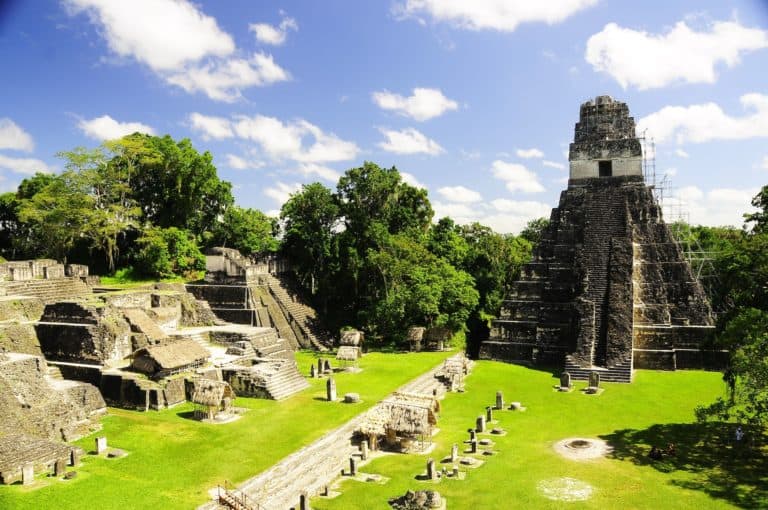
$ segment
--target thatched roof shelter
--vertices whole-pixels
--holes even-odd
[[[230,385],[226,382],[200,378],[194,381],[194,390],[192,396],[192,403],[209,407],[221,407],[225,398],[234,399],[235,395]]]
[[[193,340],[189,339],[183,339],[146,347],[135,351],[132,367],[139,371],[155,377],[161,377],[196,367],[205,363],[210,356],[209,352]]]
[[[393,432],[398,436],[413,437],[424,435],[431,435],[432,427],[437,424],[436,412],[439,408],[439,403],[436,398],[424,395],[400,392],[396,392],[389,398],[383,401],[372,409],[361,423],[357,431],[367,435],[384,435],[388,432]]]

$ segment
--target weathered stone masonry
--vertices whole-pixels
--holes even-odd
[[[494,323],[490,340],[481,345],[480,358],[530,363],[563,364],[575,379],[585,379],[591,370],[601,371],[603,380],[631,381],[632,368],[696,368],[716,365],[722,353],[706,349],[713,328],[710,308],[705,295],[663,219],[650,187],[645,184],[642,172],[642,149],[626,104],[601,96],[582,105],[573,143],[570,147],[570,179],[534,252],[533,260],[523,268],[522,275],[503,304],[501,315]]]

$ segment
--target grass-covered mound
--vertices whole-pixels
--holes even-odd
[[[335,375],[339,395],[349,392],[358,392],[363,402],[355,405],[325,402],[325,379],[310,380],[310,388],[282,402],[243,398],[236,399],[235,405],[250,408],[240,420],[228,424],[216,425],[200,423],[189,419],[193,406],[186,404],[160,412],[141,412],[112,409],[103,421],[104,429],[99,435],[106,435],[110,446],[128,451],[127,457],[112,459],[85,455],[76,479],[69,481],[41,478],[32,487],[0,486],[0,509],[146,509],[190,509],[206,501],[208,490],[225,481],[239,483],[267,468],[283,457],[345,422],[403,384],[439,364],[449,353],[387,354],[369,353],[358,364],[364,370],[359,374],[341,373]],[[301,373],[308,374],[310,365],[316,361],[315,353],[297,353]],[[87,451],[95,449],[92,435],[77,443]]]
[[[723,389],[720,373],[693,371],[664,372],[637,371],[633,384],[603,384],[605,391],[598,395],[586,395],[578,390],[586,385],[577,381],[575,391],[562,394],[551,389],[558,381],[548,372],[492,362],[478,362],[472,375],[466,381],[467,393],[449,395],[443,400],[435,451],[427,455],[384,455],[359,469],[365,473],[377,473],[391,478],[385,485],[348,480],[341,484],[342,495],[334,499],[314,498],[311,505],[317,509],[387,509],[387,500],[413,490],[433,489],[439,491],[451,509],[562,508],[626,509],[631,508],[765,508],[768,504],[765,457],[748,450],[735,451],[731,443],[734,425],[695,425],[693,406],[712,401]],[[439,468],[453,466],[439,461],[450,454],[452,443],[460,443],[460,452],[466,448],[467,430],[488,405],[493,405],[497,389],[503,391],[506,402],[519,401],[527,408],[524,412],[508,411],[494,413],[507,435],[500,437],[491,436],[499,453],[486,459],[480,468],[468,469],[465,480],[444,479],[439,484],[415,479],[424,472],[427,458],[434,457]],[[580,462],[564,458],[554,451],[553,443],[569,437],[600,438],[615,448],[608,457]],[[567,502],[548,499],[543,492],[569,477],[574,488],[589,486],[592,491],[588,500]],[[647,455],[651,445],[665,447],[671,442],[677,445],[677,455],[653,462]]]

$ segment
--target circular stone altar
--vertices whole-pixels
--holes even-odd
[[[573,478],[565,477],[542,480],[537,485],[538,491],[546,498],[557,501],[583,501],[590,498],[593,491],[593,487],[587,483]]]
[[[599,439],[577,438],[566,438],[554,444],[555,451],[564,457],[575,460],[582,460],[598,458],[604,456],[612,450],[605,441]]]

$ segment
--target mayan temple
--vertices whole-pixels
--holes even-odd
[[[600,96],[581,105],[579,118],[569,153],[570,179],[532,256],[503,305],[500,317],[494,321],[490,339],[481,345],[480,358],[532,364],[560,364],[576,379],[586,379],[591,371],[597,371],[603,380],[631,382],[633,368],[675,369],[708,367],[717,363],[719,353],[706,350],[713,328],[713,322],[707,298],[662,217],[661,209],[644,179],[642,146],[627,105],[608,96]]]

